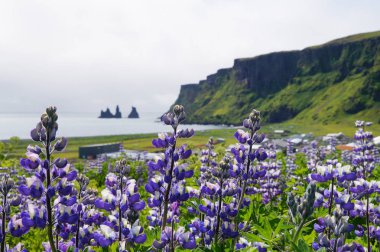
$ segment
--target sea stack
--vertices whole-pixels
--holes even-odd
[[[132,110],[128,116],[128,118],[139,118],[139,115],[136,108],[137,107],[133,107],[132,105]]]
[[[119,107],[117,104],[116,108],[116,112],[114,118],[121,118],[122,116],[122,115],[119,109]]]
[[[122,115],[119,109],[119,108],[118,104],[116,107],[116,111],[115,115],[112,114],[109,108],[108,107],[105,111],[101,110],[101,112],[99,118],[121,118],[122,116]]]

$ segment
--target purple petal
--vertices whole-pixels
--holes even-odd
[[[145,242],[147,238],[146,234],[143,234],[139,235],[134,239],[135,243],[141,244]]]
[[[140,211],[145,208],[145,202],[143,201],[138,202],[133,204],[133,209],[136,211]]]

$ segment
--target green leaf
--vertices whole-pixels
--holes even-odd
[[[249,221],[251,217],[251,216],[253,213],[253,204],[250,204],[249,206],[249,210],[245,213],[243,217],[243,221]]]
[[[255,225],[252,225],[253,230],[257,229],[256,230],[258,231],[259,235],[264,237],[268,239],[268,231],[261,227],[262,226],[257,225],[253,224]],[[270,234],[269,237],[270,239]]]
[[[269,221],[268,218],[265,218],[264,220],[265,236],[270,240],[272,238],[273,230]]]
[[[311,251],[310,248],[303,239],[299,239],[298,242],[298,248],[302,251],[306,252]]]
[[[261,242],[264,240],[261,237],[256,235],[252,233],[244,233],[245,238],[250,242]]]
[[[70,246],[67,250],[67,252],[73,252],[74,251],[74,247],[72,246]]]
[[[273,236],[277,236],[282,229],[283,229],[283,225],[284,219],[280,219],[280,221],[277,226],[275,230],[274,231]]]

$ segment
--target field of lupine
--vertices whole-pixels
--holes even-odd
[[[57,138],[58,118],[55,107],[48,107],[30,136],[37,144],[27,146],[25,156],[15,168],[2,169],[0,188],[1,204],[1,251],[187,251],[351,251],[380,251],[380,199],[376,194],[380,192],[378,151],[372,142],[373,135],[367,129],[372,123],[356,120],[357,131],[354,137],[356,145],[352,151],[336,151],[333,140],[326,147],[315,141],[297,151],[290,142],[286,152],[278,152],[270,140],[264,143],[265,135],[260,133],[260,111],[253,110],[235,133],[236,145],[229,152],[217,147],[211,137],[204,150],[191,150],[186,144],[178,145],[195,134],[193,130],[180,127],[186,116],[182,106],[176,105],[172,111],[161,118],[171,132],[159,134],[152,142],[153,146],[162,151],[155,159],[147,162],[124,159],[106,161],[97,172],[76,168],[65,159],[55,157],[56,153],[64,150],[67,144],[67,138]],[[263,144],[259,149],[252,148],[257,143]]]

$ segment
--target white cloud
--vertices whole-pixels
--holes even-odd
[[[96,1],[92,0],[40,1],[1,1],[0,6],[0,84],[1,91],[0,111],[39,111],[48,104],[57,104],[61,111],[98,111],[102,108],[118,104],[122,107],[140,106],[139,111],[163,112],[173,103],[178,93],[180,84],[197,82],[218,69],[231,66],[235,58],[252,56],[273,51],[299,49],[346,35],[379,29],[378,25],[379,1],[310,1],[299,0],[293,1],[204,0],[138,1]]]

